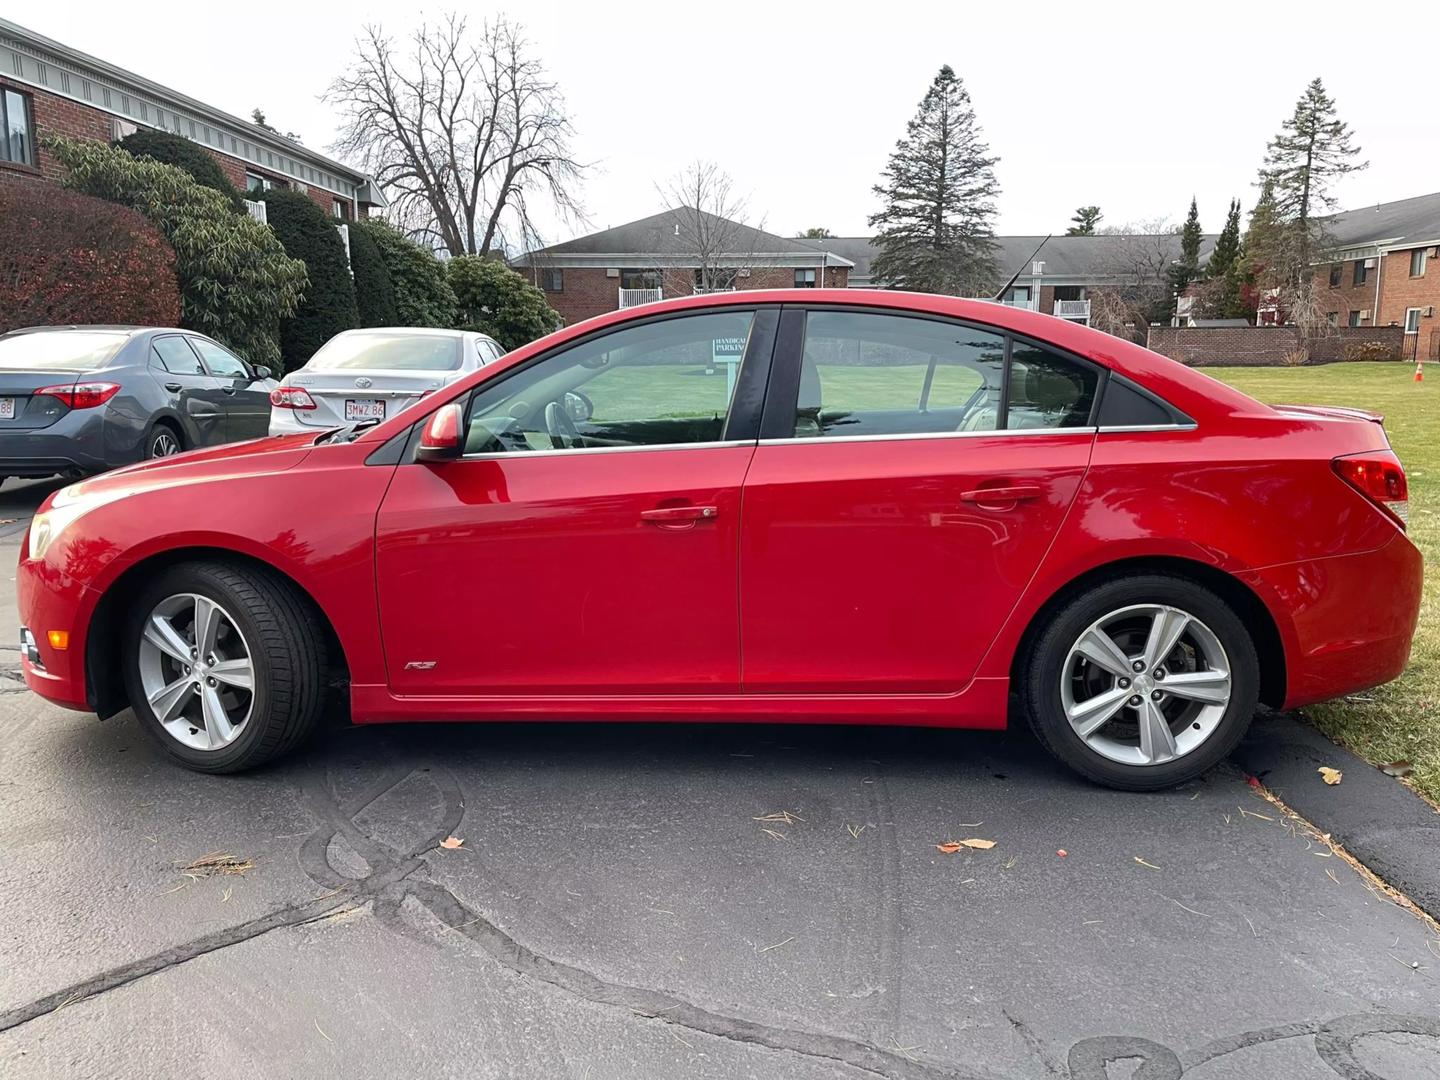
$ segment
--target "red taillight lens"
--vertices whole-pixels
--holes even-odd
[[[1332,463],[1335,472],[1351,486],[1391,516],[1404,528],[1408,523],[1408,487],[1403,467],[1396,455],[1388,451],[1376,451],[1335,458]]]
[[[82,409],[96,407],[110,400],[120,389],[119,384],[107,382],[93,381],[45,387],[35,390],[34,394],[54,397],[72,409]]]
[[[270,392],[269,398],[272,405],[279,408],[287,408],[301,410],[313,410],[317,407],[315,402],[306,390],[300,387],[278,386]]]

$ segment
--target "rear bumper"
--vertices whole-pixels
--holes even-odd
[[[93,474],[123,463],[107,443],[104,413],[83,414],[77,411],[61,417],[47,428],[0,432],[0,476],[41,477],[67,473]]]
[[[1400,675],[1407,664],[1419,614],[1423,576],[1423,555],[1405,535],[1399,534],[1384,547],[1366,553],[1281,565],[1240,576],[1277,610],[1288,614],[1289,632],[1282,626],[1286,657],[1287,687],[1285,708],[1292,708],[1349,694],[1390,681]]]

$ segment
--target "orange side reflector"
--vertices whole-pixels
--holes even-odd
[[[68,631],[62,630],[50,630],[47,634],[47,638],[50,645],[54,649],[62,651],[68,649]]]

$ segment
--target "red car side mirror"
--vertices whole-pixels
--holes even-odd
[[[422,462],[437,462],[460,458],[463,449],[462,442],[463,416],[460,404],[447,404],[434,412],[427,420],[422,431],[415,458]]]

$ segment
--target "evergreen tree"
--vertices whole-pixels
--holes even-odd
[[[1216,243],[1206,267],[1206,276],[1212,279],[1223,278],[1240,253],[1240,224],[1241,208],[1239,199],[1231,199],[1224,226],[1217,238]]]
[[[1166,276],[1170,287],[1172,297],[1177,298],[1184,295],[1189,286],[1200,278],[1199,252],[1203,237],[1198,215],[1197,200],[1193,197],[1185,222],[1179,232],[1181,240],[1181,258],[1169,266]],[[1173,312],[1172,303],[1168,311]]]
[[[1094,205],[1079,207],[1071,219],[1073,223],[1066,231],[1065,236],[1087,236],[1094,235],[1098,224],[1103,216],[1099,207]]]
[[[999,188],[993,169],[997,160],[981,138],[973,107],[962,81],[948,65],[941,68],[882,172],[882,182],[873,188],[884,207],[869,219],[879,252],[872,264],[872,273],[878,281],[905,289],[959,295],[979,295],[992,290],[996,282],[992,220]]]

